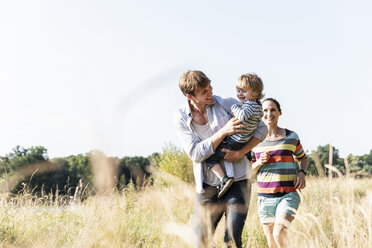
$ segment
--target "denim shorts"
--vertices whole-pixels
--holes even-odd
[[[277,213],[285,213],[289,214],[293,216],[295,215],[299,206],[301,198],[297,192],[292,192],[280,197],[272,197],[258,196],[258,213],[262,224],[263,223],[271,223],[275,222],[275,217]]]

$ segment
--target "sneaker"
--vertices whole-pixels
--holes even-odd
[[[218,194],[218,198],[220,198],[225,194],[232,184],[234,180],[232,179],[234,178],[230,177],[224,176],[221,182],[220,181],[220,185],[217,186],[219,192]]]

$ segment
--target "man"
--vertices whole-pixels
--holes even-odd
[[[179,87],[187,99],[187,103],[177,111],[174,118],[174,123],[177,134],[185,151],[193,161],[193,168],[197,191],[194,212],[194,229],[197,247],[210,247],[213,243],[213,235],[219,221],[225,212],[226,220],[225,244],[241,247],[241,236],[248,210],[251,190],[251,168],[250,163],[244,155],[265,138],[267,131],[265,124],[261,121],[249,142],[240,151],[221,150],[226,153],[225,160],[232,162],[234,170],[234,182],[227,193],[221,198],[217,198],[218,192],[216,187],[219,183],[219,179],[212,171],[208,170],[204,160],[213,154],[216,148],[226,136],[243,131],[244,125],[240,125],[240,121],[230,116],[230,107],[234,104],[239,104],[238,100],[231,98],[224,98],[214,95],[209,79],[203,72],[194,70],[185,72],[180,78]]]
[[[90,191],[88,185],[85,185],[83,178],[79,179],[79,185],[76,187],[74,195],[74,202],[76,203],[80,203],[87,199],[90,194]]]

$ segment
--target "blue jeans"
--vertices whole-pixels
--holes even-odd
[[[229,136],[227,136],[227,137],[223,139],[221,143],[217,146],[215,153],[205,160],[206,163],[208,168],[210,168],[219,163],[220,160],[224,159],[224,158],[226,154],[227,153],[220,151],[224,148],[231,150],[239,150],[247,143],[241,143],[237,142]]]
[[[197,193],[195,202],[194,215],[194,233],[196,237],[196,247],[211,247],[213,243],[213,236],[216,228],[224,213],[226,222],[224,242],[226,243],[228,247],[241,247],[241,237],[248,211],[251,194],[251,180],[242,180],[240,181],[234,182],[225,195],[221,198],[217,198],[218,192],[216,187],[204,184],[205,193]],[[232,243],[236,246],[231,246]]]

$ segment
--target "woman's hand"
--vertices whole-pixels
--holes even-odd
[[[270,158],[270,152],[263,152],[260,154],[260,158],[256,160],[258,161],[256,163],[260,166],[264,165],[263,164],[268,162]]]
[[[262,152],[259,159],[257,159],[257,161],[252,164],[252,171],[254,174],[257,173],[257,172],[261,166],[269,161],[270,157],[270,152]]]
[[[305,174],[301,172],[299,172],[296,176],[294,180],[294,188],[298,189],[302,189],[306,187]]]
[[[294,187],[297,189],[302,189],[306,187],[305,174],[303,172],[299,171],[295,178],[294,183]],[[302,169],[306,169],[308,166],[308,161],[307,156],[299,161],[299,168]]]
[[[263,165],[265,163],[269,161],[270,157],[270,153],[268,152],[263,152],[260,154],[260,158],[258,160],[259,164]]]

